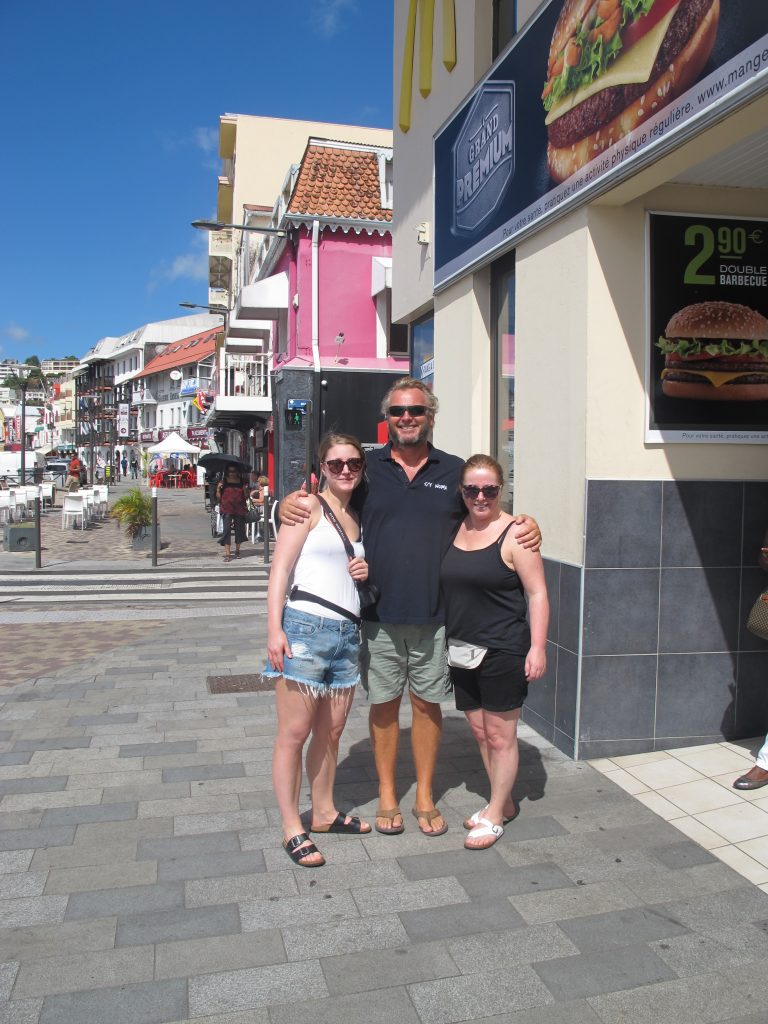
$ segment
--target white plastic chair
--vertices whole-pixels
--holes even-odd
[[[93,491],[95,497],[97,510],[99,515],[102,519],[106,518],[108,506],[108,486],[104,485],[94,485]]]
[[[84,495],[80,492],[69,494],[65,494],[62,507],[62,529],[66,528],[68,520],[71,519],[76,523],[79,516],[81,523],[81,529],[85,530],[86,524],[86,508]]]
[[[84,499],[85,512],[88,522],[92,521],[95,517],[95,515],[97,500],[93,489],[87,488],[80,491]]]
[[[44,482],[41,484],[42,492],[42,503],[44,508],[47,502],[49,507],[53,507],[55,496],[55,484],[52,482]]]
[[[259,509],[260,517],[258,521],[248,522],[246,525],[246,533],[252,544],[255,544],[263,522],[263,509]]]
[[[26,505],[25,496],[18,493],[18,488],[10,488],[8,492],[10,507],[10,517],[11,521],[18,522],[24,518],[26,510]]]
[[[270,531],[272,539],[276,539],[276,536],[278,528],[278,510],[279,502],[273,502],[270,513]]]
[[[9,492],[7,491],[0,491],[0,524],[6,524],[10,522],[11,516],[11,505]]]

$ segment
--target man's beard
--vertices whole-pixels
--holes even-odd
[[[397,427],[393,425],[389,425],[389,434],[391,443],[396,447],[414,447],[422,445],[428,439],[432,426],[429,422],[425,422],[423,426],[415,434],[402,438],[399,437]]]

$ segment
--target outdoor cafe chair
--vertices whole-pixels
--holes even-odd
[[[53,507],[55,499],[55,484],[52,482],[43,482],[41,485],[42,503],[43,509],[47,503],[51,507]]]
[[[79,517],[81,524],[81,529],[86,529],[86,512],[85,497],[79,490],[78,492],[65,494],[62,507],[62,523],[61,528],[64,529],[71,518],[76,523]]]
[[[94,485],[93,491],[95,500],[97,514],[103,519],[106,518],[108,505],[108,487],[105,485]]]
[[[10,495],[8,491],[0,491],[0,524],[6,524],[10,522],[11,516],[11,506]]]
[[[89,488],[81,488],[79,493],[83,496],[84,502],[85,514],[88,521],[90,521],[95,517],[96,499],[93,489]]]
[[[12,521],[19,521],[25,518],[26,508],[26,500],[24,494],[20,494],[18,486],[8,490]]]

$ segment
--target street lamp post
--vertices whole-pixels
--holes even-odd
[[[223,325],[226,334],[228,330],[228,323],[230,310],[223,306],[197,304],[189,302],[180,302],[178,306],[189,309],[196,309],[207,310],[213,313],[220,314],[223,318]]]
[[[228,229],[241,231],[275,235],[279,237],[287,237],[287,232],[283,229],[252,225],[241,225],[205,220],[196,220],[190,223],[196,229],[208,231],[218,231]]]
[[[21,415],[20,419],[21,435],[20,464],[20,481],[23,486],[26,482],[26,395],[33,367],[26,364],[17,368],[16,374],[21,394]]]

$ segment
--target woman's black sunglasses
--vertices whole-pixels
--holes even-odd
[[[345,460],[337,459],[326,460],[324,464],[332,476],[339,476],[346,465],[351,473],[357,473],[364,467],[364,460],[358,457]]]
[[[481,487],[474,485],[462,485],[461,489],[464,497],[473,500],[477,499],[482,492],[486,499],[493,500],[497,497],[501,489],[501,485],[486,485]]]

